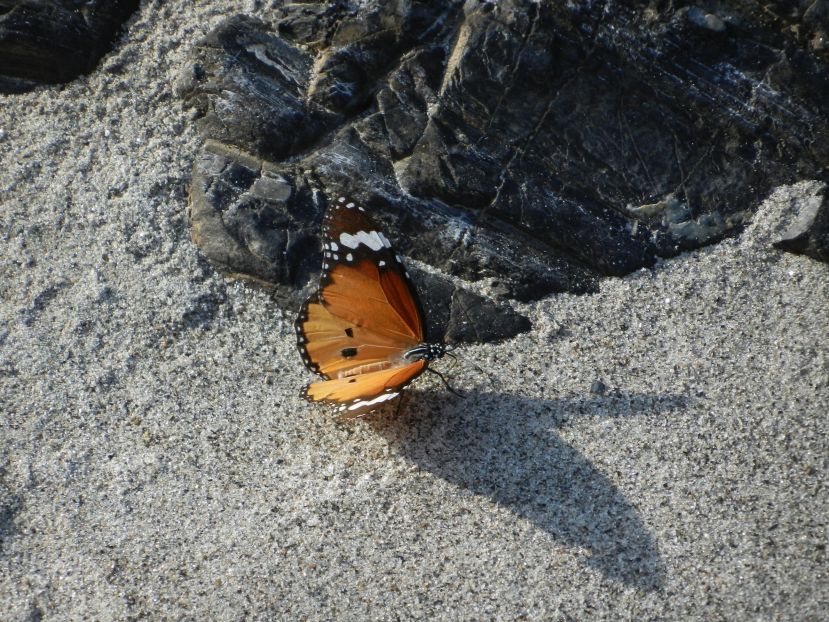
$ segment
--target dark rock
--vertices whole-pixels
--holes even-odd
[[[225,274],[279,286],[280,297],[289,300],[318,274],[321,267],[320,228],[324,207],[319,205],[314,192],[297,180],[291,172],[284,173],[275,166],[221,144],[208,141],[194,167],[189,213],[193,239],[211,261]]]
[[[604,395],[607,391],[607,386],[600,380],[598,379],[593,381],[590,388],[590,393],[596,395]]]
[[[446,278],[409,267],[409,273],[419,295],[427,322],[427,339],[434,341],[445,341],[450,343],[473,342],[488,342],[505,339],[530,329],[531,325],[527,318],[513,311],[509,306],[495,303],[465,289],[456,286]]]
[[[325,204],[319,191],[304,182],[295,170],[279,167],[210,140],[206,145],[194,168],[190,207],[193,239],[220,270],[229,276],[245,279],[272,289],[276,299],[289,308],[296,308],[315,288],[322,261],[321,246],[321,225]],[[506,305],[495,303],[454,285],[449,279],[409,266],[409,272],[424,309],[427,337],[433,341],[466,342],[504,339],[529,329],[529,321]]]
[[[28,90],[40,84],[66,82],[94,69],[102,56],[109,51],[124,22],[138,8],[139,0],[0,0],[0,92],[18,92]]]
[[[194,51],[194,64],[176,85],[176,93],[198,112],[197,124],[204,136],[246,149],[258,155],[275,159],[287,157],[305,148],[316,140],[329,128],[342,121],[343,116],[307,100],[314,57],[280,38],[272,36],[263,22],[248,17],[238,16],[228,20],[204,39]]]
[[[601,276],[623,274],[736,232],[773,187],[806,178],[825,179],[829,167],[829,53],[819,44],[825,24],[816,5],[796,9],[783,2],[766,6],[735,0],[696,4],[654,1],[647,7],[622,1],[552,3],[506,0],[499,2],[443,2],[290,3],[280,8],[274,28],[247,17],[228,20],[199,46],[177,92],[200,113],[198,122],[205,136],[273,162],[260,167],[283,179],[291,191],[291,211],[286,217],[249,208],[227,215],[232,226],[213,229],[200,219],[223,208],[207,204],[222,197],[220,175],[233,187],[235,166],[247,167],[241,154],[223,171],[196,166],[192,225],[205,254],[226,271],[301,288],[316,270],[306,251],[327,197],[348,194],[368,207],[396,240],[399,250],[444,272],[490,285],[491,296],[533,300],[557,291],[592,292]],[[198,195],[197,187],[214,187],[213,193]],[[210,242],[215,231],[222,243]]]

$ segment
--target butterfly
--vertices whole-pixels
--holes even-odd
[[[335,404],[342,418],[358,417],[377,408],[398,396],[404,387],[426,370],[429,363],[447,353],[447,346],[441,343],[427,343],[424,338],[424,322],[420,303],[400,259],[394,252],[388,239],[369,218],[364,209],[343,196],[329,206],[323,222],[323,262],[318,291],[302,305],[295,324],[299,351],[306,366],[324,379],[306,386],[305,395],[309,401]]]

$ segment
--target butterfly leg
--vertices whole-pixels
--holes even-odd
[[[449,391],[457,396],[464,397],[452,388],[444,377],[441,373],[428,367],[427,366],[426,371],[430,372],[438,376]]]
[[[402,409],[404,402],[408,397],[407,393],[404,392],[397,400],[397,406],[395,410],[395,420],[398,417]]]

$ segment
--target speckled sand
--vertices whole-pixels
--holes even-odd
[[[200,141],[171,89],[190,47],[225,15],[251,10],[256,2],[146,2],[117,48],[94,74],[63,87],[0,98],[0,618],[7,620],[129,619],[308,619],[826,620],[829,598],[826,554],[829,385],[829,266],[771,249],[769,238],[787,201],[809,199],[814,183],[779,189],[743,236],[604,284],[596,296],[554,296],[522,309],[534,320],[533,332],[497,346],[465,347],[450,377],[463,398],[448,394],[434,377],[421,378],[401,410],[343,426],[297,397],[308,376],[295,350],[291,314],[280,310],[265,293],[221,280],[190,242],[185,214],[189,175]],[[604,394],[589,392],[596,379],[608,387]]]

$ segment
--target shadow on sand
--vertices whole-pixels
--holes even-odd
[[[531,521],[567,546],[581,547],[591,553],[588,562],[607,577],[644,590],[660,589],[664,582],[664,565],[655,542],[635,509],[610,480],[585,457],[559,437],[555,429],[578,417],[625,417],[666,412],[687,406],[687,398],[673,395],[663,396],[633,395],[591,396],[581,399],[542,400],[496,393],[470,393],[461,400],[440,392],[412,392],[399,417],[387,414],[367,421],[379,434],[384,436],[395,450],[420,467],[447,481],[489,498],[523,518]]]

